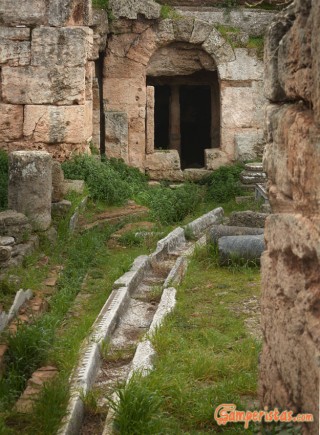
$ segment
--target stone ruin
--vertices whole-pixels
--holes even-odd
[[[8,200],[8,209],[0,213],[0,272],[9,268],[20,265],[26,255],[30,255],[39,245],[39,232],[49,239],[53,244],[56,236],[56,231],[52,225],[52,217],[64,217],[71,207],[71,202],[63,199],[65,194],[70,190],[78,190],[71,180],[64,180],[63,172],[59,163],[54,161],[49,153],[45,151],[15,151],[9,154],[9,177]]]
[[[319,149],[320,97],[319,65],[320,51],[318,33],[320,22],[320,8],[318,2],[310,0],[296,0],[269,26],[265,54],[265,81],[263,90],[263,64],[254,51],[245,47],[248,36],[261,35],[275,17],[273,12],[234,9],[228,16],[211,7],[216,1],[174,1],[181,19],[160,19],[160,5],[151,0],[109,0],[114,20],[108,22],[106,11],[91,11],[91,0],[25,0],[18,9],[11,0],[3,0],[0,5],[0,65],[1,69],[0,98],[0,147],[7,151],[35,150],[48,151],[55,159],[63,160],[75,153],[90,152],[90,142],[109,157],[116,157],[150,174],[152,178],[184,179],[190,169],[203,173],[235,160],[253,159],[260,155],[266,141],[264,163],[268,176],[269,199],[274,213],[267,219],[265,232],[266,250],[262,257],[263,294],[262,303],[263,348],[260,366],[260,405],[313,413],[316,423],[305,427],[305,433],[318,433],[319,390],[320,292]],[[214,27],[217,23],[227,26],[242,26],[239,33],[226,38]],[[0,223],[0,228],[15,227],[17,222],[8,215]],[[236,37],[241,48],[234,48],[229,41]],[[46,214],[36,214],[43,217],[36,225],[46,225]],[[12,248],[12,241],[7,233],[6,247]],[[266,130],[263,124],[266,102]],[[190,128],[192,118],[199,121]],[[30,225],[27,220],[20,225]]]
[[[265,93],[270,103],[267,109],[267,144],[264,160],[264,166],[268,175],[269,199],[274,213],[266,221],[265,235],[267,248],[262,257],[262,322],[264,343],[260,367],[260,396],[262,404],[272,407],[276,405],[297,412],[309,412],[314,414],[315,423],[306,425],[304,433],[319,434],[319,378],[320,356],[320,233],[319,207],[320,203],[320,149],[319,145],[320,131],[320,42],[319,37],[320,15],[320,3],[309,0],[295,0],[289,8],[281,13],[268,30],[265,55]]]
[[[255,49],[247,48],[248,38],[262,35],[274,16],[274,11],[247,9],[235,9],[226,15],[221,8],[193,8],[180,6],[177,10],[178,17],[161,19],[161,5],[152,0],[109,0],[110,13],[104,10],[92,10],[91,0],[55,0],[26,0],[18,10],[10,0],[2,0],[0,7],[0,53],[1,81],[0,104],[0,148],[9,152],[17,150],[46,150],[57,160],[63,160],[76,153],[88,152],[95,147],[108,157],[122,158],[126,163],[150,174],[151,178],[181,180],[198,170],[200,175],[236,160],[251,160],[260,157],[265,143],[263,125],[264,109],[266,102],[263,92],[263,63]],[[219,25],[227,30],[237,26],[237,31],[223,34],[217,29]]]

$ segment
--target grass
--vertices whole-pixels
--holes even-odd
[[[258,36],[256,37],[250,36],[249,39],[247,46],[247,48],[251,49],[255,49],[257,51],[257,55],[259,59],[263,60],[264,50],[264,37],[262,36]]]
[[[9,350],[5,356],[7,369],[0,381],[0,433],[16,433],[22,430],[25,434],[55,433],[65,410],[65,406],[68,399],[68,378],[78,358],[80,345],[87,336],[96,317],[111,291],[113,282],[127,270],[138,255],[149,252],[155,247],[156,239],[137,239],[133,232],[124,234],[121,239],[122,246],[110,250],[106,244],[111,234],[122,225],[103,225],[72,235],[68,234],[68,224],[70,216],[83,196],[70,194],[73,205],[68,215],[64,220],[55,222],[58,228],[58,239],[55,247],[46,239],[41,239],[41,250],[26,259],[21,267],[14,270],[19,282],[12,284],[7,281],[2,281],[0,288],[2,296],[10,297],[14,294],[15,286],[24,288],[39,289],[50,268],[54,266],[63,264],[64,268],[58,280],[57,290],[49,299],[49,311],[28,325],[21,325],[16,335],[5,334],[2,338],[9,343]],[[85,178],[91,197],[88,213],[93,215],[105,211],[109,203],[118,204],[129,198],[148,205],[151,217],[157,222],[157,228],[165,232],[171,230],[173,224],[179,223],[184,224],[225,201],[226,210],[235,208],[234,196],[238,191],[236,180],[239,168],[229,167],[220,171],[220,185],[213,175],[200,185],[189,183],[178,189],[174,190],[164,186],[151,188],[146,184],[146,179],[139,171],[127,167],[123,162],[114,160],[102,162],[83,155],[63,165],[67,178]],[[28,419],[12,411],[12,405],[25,386],[27,380],[35,369],[44,364],[56,365],[59,370],[59,377],[44,390],[42,398],[36,405],[34,411]],[[151,387],[142,385],[145,389],[145,397],[149,397],[150,401],[156,400]],[[39,260],[43,254],[48,257],[48,265],[39,267]],[[154,420],[147,411],[147,418],[153,420],[153,424],[159,425],[158,417]],[[164,415],[168,415],[165,405],[161,400]],[[158,300],[159,292],[155,288],[154,298]],[[236,209],[244,209],[246,204],[240,204]],[[56,408],[53,413],[51,407],[56,401]],[[162,344],[158,336],[157,348]],[[127,223],[130,217],[122,222]]]
[[[165,4],[161,6],[161,8],[160,15],[162,19],[178,19],[180,16],[176,10],[171,6],[167,4]]]
[[[236,403],[239,409],[250,408],[250,402],[256,398],[257,384],[258,356],[261,344],[247,332],[244,321],[247,316],[240,310],[244,300],[259,296],[259,272],[257,268],[245,268],[231,273],[228,269],[217,266],[215,258],[210,251],[203,249],[197,251],[191,263],[183,284],[178,288],[177,305],[174,312],[168,316],[163,327],[155,335],[153,340],[158,356],[155,362],[155,369],[148,377],[131,380],[127,392],[121,390],[121,401],[116,410],[116,428],[120,434],[130,433],[127,428],[136,425],[138,420],[151,431],[139,433],[180,434],[202,434],[210,432],[235,433],[249,433],[242,426],[237,425],[220,428],[215,424],[213,416],[215,407],[222,403]],[[151,411],[141,415],[142,408],[146,408]],[[128,402],[134,403],[134,407],[128,410]],[[148,404],[143,402],[147,396]]]

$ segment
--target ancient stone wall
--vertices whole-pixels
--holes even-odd
[[[88,149],[88,142],[92,135],[92,87],[94,59],[97,55],[93,50],[93,31],[88,26],[91,19],[91,0],[59,0],[52,1],[40,0],[25,0],[18,5],[10,0],[1,0],[0,5],[0,67],[1,71],[0,90],[0,148],[10,151],[25,149],[48,150],[54,157],[63,159],[75,151],[81,152]]]
[[[126,2],[120,10],[120,1],[117,5],[118,20],[113,23],[113,33],[109,40],[104,66],[104,93],[106,116],[106,154],[113,157],[122,158],[129,164],[146,170],[153,176],[157,176],[159,172],[170,177],[174,175],[172,171],[176,171],[175,178],[180,176],[179,156],[172,152],[151,154],[149,150],[146,156],[146,117],[147,95],[146,76],[181,76],[203,70],[212,71],[217,69],[220,83],[221,109],[221,140],[220,149],[214,149],[211,154],[206,152],[207,169],[212,169],[238,158],[248,158],[248,152],[252,152],[253,146],[264,143],[263,126],[263,118],[265,99],[263,95],[263,64],[254,51],[247,48],[233,48],[212,24],[191,16],[178,19],[151,20],[141,19],[133,21],[126,17],[134,17],[134,10],[128,8]],[[158,9],[153,11],[155,19],[159,13]],[[150,15],[150,8],[144,14]],[[177,54],[179,46],[181,51]]]
[[[320,80],[320,45],[319,41],[320,3],[310,0],[296,0],[289,9],[281,13],[269,29],[265,54],[265,92],[270,102],[266,119],[268,142],[264,159],[265,170],[267,171],[270,202],[274,213],[267,220],[265,233],[267,248],[262,260],[262,323],[264,342],[260,370],[260,391],[262,404],[271,407],[278,406],[298,412],[312,412],[316,422],[312,425],[306,425],[306,433],[317,434],[319,430],[320,304],[320,188]]]
[[[260,3],[261,5],[261,0],[235,0],[231,1],[225,0],[158,0],[158,3],[166,5],[177,6],[187,6],[202,7],[211,6],[230,7],[230,5],[234,6],[243,5],[250,5],[254,6]],[[288,0],[265,0],[263,3],[266,5],[271,5],[276,6],[288,3]]]

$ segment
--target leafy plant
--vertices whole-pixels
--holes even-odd
[[[102,161],[98,160],[94,157],[85,155],[77,156],[73,159],[62,164],[65,176],[70,179],[82,179],[86,181],[91,197],[96,200],[104,200],[107,205],[120,205],[133,196],[137,192],[146,187],[146,178],[138,169],[129,167],[119,160],[114,159]]]
[[[0,211],[7,209],[8,193],[8,157],[7,153],[1,150],[0,151]]]
[[[243,193],[243,188],[239,184],[239,176],[243,169],[243,166],[239,164],[231,166],[224,166],[215,171],[203,180],[202,183],[208,185],[207,194],[208,199],[220,202],[225,202]]]
[[[151,217],[162,224],[167,225],[173,224],[182,221],[186,216],[194,211],[201,201],[200,189],[196,184],[188,183],[178,189],[173,190],[169,188],[161,187],[153,188],[150,193],[144,196],[145,204],[151,209]]]

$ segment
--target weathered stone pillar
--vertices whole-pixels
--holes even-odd
[[[171,87],[170,113],[170,123],[169,127],[170,129],[169,135],[170,145],[170,149],[176,149],[180,154],[181,146],[180,120],[180,99],[179,86],[176,85]]]
[[[51,206],[52,184],[52,159],[49,153],[41,151],[16,151],[9,154],[9,183],[8,202],[9,208],[25,214],[30,220],[35,230],[45,230],[50,226],[51,220]]]
[[[146,122],[146,154],[150,154],[154,152],[154,144],[155,124],[154,116],[155,106],[155,88],[152,86],[147,86],[147,99]]]
[[[220,146],[220,92],[218,80],[215,80],[211,86],[211,148],[219,148]]]

